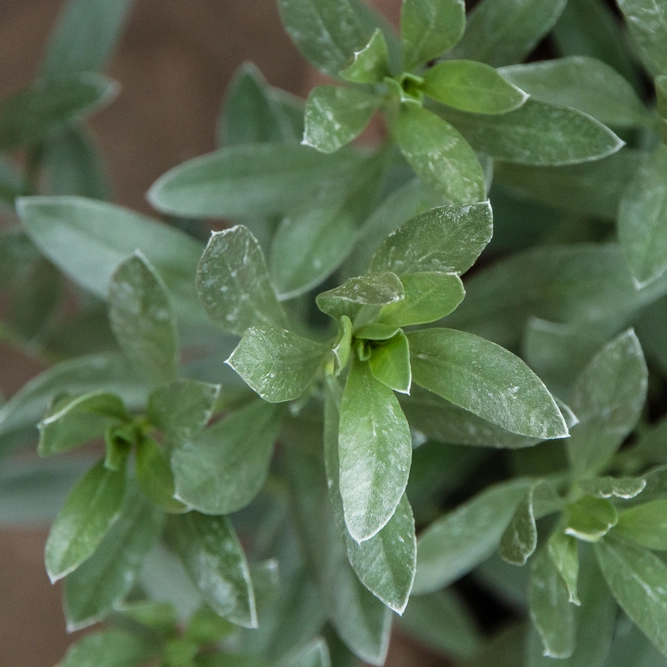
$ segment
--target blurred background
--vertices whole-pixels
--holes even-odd
[[[308,68],[284,32],[273,0],[136,0],[123,36],[107,73],[122,85],[117,100],[93,118],[91,125],[105,157],[115,202],[150,214],[144,195],[150,185],[165,171],[187,159],[214,149],[215,125],[225,89],[238,65],[248,60],[254,62],[271,84],[303,97],[320,77]],[[74,639],[65,632],[59,586],[50,586],[42,563],[47,526],[33,529],[0,528],[0,665],[10,667],[49,667],[61,659],[68,644]],[[0,99],[33,80],[50,31],[63,5],[63,0],[0,0]],[[42,369],[36,362],[0,343],[0,391],[7,398]],[[425,667],[442,663],[400,639],[393,643],[389,665],[418,665]],[[377,0],[373,3],[396,23],[401,0]]]

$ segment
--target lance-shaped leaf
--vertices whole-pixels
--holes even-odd
[[[517,86],[530,95],[533,99],[552,104],[574,108],[588,114],[605,124],[621,127],[629,127],[645,124],[648,120],[646,107],[638,97],[632,85],[612,67],[596,59],[579,56],[506,67],[499,70],[503,77]]]
[[[644,547],[657,550],[667,550],[667,500],[663,499],[641,504],[621,512],[613,534],[618,533]]]
[[[613,595],[621,607],[630,618],[665,656],[667,653],[667,565],[655,555],[640,547],[606,538],[595,545],[596,556],[604,577]]]
[[[344,541],[350,563],[362,583],[384,603],[400,615],[405,609],[414,579],[416,567],[416,542],[414,520],[408,499],[404,494],[395,512],[384,528],[368,540],[358,543],[350,535],[345,524],[342,500],[340,493],[338,445],[340,389],[336,386],[328,388],[325,400],[325,462],[329,493],[335,522]]]
[[[316,149],[324,153],[333,153],[354,139],[363,131],[382,102],[382,98],[354,88],[327,85],[317,87],[312,90],[306,103],[305,114],[305,128],[302,144]]]
[[[62,661],[58,663],[57,667],[85,667],[94,663],[99,667],[139,667],[147,660],[155,656],[158,651],[155,644],[133,633],[118,629],[104,631],[87,635],[71,647]]]
[[[54,399],[43,419],[39,422],[40,438],[38,448],[39,456],[45,456],[66,451],[102,435],[108,427],[129,421],[130,417],[122,401],[117,395],[102,391],[97,391],[77,396],[64,395]]]
[[[342,78],[348,81],[356,83],[374,83],[381,82],[386,76],[390,76],[389,53],[387,42],[382,30],[377,28],[367,43],[360,51],[355,51],[352,63],[339,73]]]
[[[562,578],[546,551],[542,551],[533,561],[530,575],[529,596],[530,616],[541,637],[544,649],[544,655],[553,658],[567,658],[573,653],[575,642],[575,629],[573,613],[573,609],[569,602],[568,591]]]
[[[410,71],[439,56],[453,47],[463,36],[466,23],[464,0],[406,0],[403,4],[401,10],[401,33],[403,45],[404,71]]]
[[[132,5],[132,0],[121,0],[111,3],[101,0],[72,0],[65,5],[47,45],[46,54],[39,73],[46,78],[53,79],[60,78],[69,74],[103,70],[117,43],[124,24]]]
[[[667,70],[667,14],[662,3],[651,0],[618,0],[618,5],[625,16],[627,25],[635,47],[643,63],[652,75],[664,74]]]
[[[315,456],[297,448],[289,448],[286,452],[287,471],[297,528],[303,544],[308,565],[319,592],[322,605],[341,639],[359,658],[374,665],[383,665],[386,657],[391,621],[391,612],[385,605],[362,585],[349,564],[348,555],[335,522],[320,453]]]
[[[566,586],[570,602],[576,605],[580,605],[577,590],[579,567],[578,545],[575,537],[568,535],[561,530],[556,529],[550,537],[547,543],[547,551],[551,560],[561,576]]]
[[[242,144],[249,144],[296,141],[300,140],[287,114],[278,100],[274,89],[269,86],[260,72],[254,64],[246,62],[237,69],[232,80],[227,89],[217,128],[218,145],[225,147]]]
[[[64,609],[69,631],[85,627],[99,621],[124,599],[133,586],[146,554],[152,549],[160,535],[163,526],[162,513],[136,491],[128,493],[119,517],[100,544],[94,554],[65,579],[64,596]]]
[[[303,55],[316,67],[325,73],[335,76],[348,62],[357,50],[367,42],[369,36],[349,0],[342,0],[333,5],[325,0],[279,0],[278,7],[285,29]]]
[[[53,524],[45,548],[45,561],[47,572],[53,583],[74,570],[93,554],[111,527],[119,517],[125,495],[125,470],[113,471],[104,467],[104,460],[101,460],[80,479],[71,491]]]
[[[272,241],[269,267],[272,278],[282,300],[293,298],[308,291],[324,281],[344,260],[353,248],[358,238],[361,224],[371,212],[383,183],[387,164],[387,153],[380,151],[364,162],[355,183],[351,184],[338,180],[326,182],[306,201],[283,218],[275,231]]]
[[[567,523],[565,529],[566,534],[587,542],[598,542],[618,521],[618,511],[611,501],[607,499],[585,496],[567,507]]]
[[[232,217],[283,213],[315,189],[324,179],[343,174],[360,161],[360,155],[345,150],[331,156],[322,154],[307,147],[288,143],[266,143],[231,146],[181,164],[160,177],[149,190],[148,197],[152,205],[163,212],[190,217]]]
[[[169,535],[186,571],[205,601],[217,614],[238,625],[250,628],[257,626],[254,592],[245,555],[231,523],[228,518],[221,516],[208,516],[194,512],[180,515],[171,515],[168,522]]]
[[[494,115],[471,114],[442,106],[438,107],[438,113],[455,126],[474,149],[496,158],[521,164],[551,166],[574,164],[603,158],[617,152],[625,144],[613,132],[592,117],[573,109],[549,104],[529,98],[520,108],[506,114]]]
[[[459,110],[483,114],[502,114],[516,109],[524,103],[529,95],[518,87],[505,79],[493,68],[486,64],[467,60],[450,60],[438,64],[427,70],[424,76],[423,92],[430,97]]]
[[[557,0],[547,3],[537,0],[485,0],[476,6],[468,18],[468,24],[463,38],[452,54],[458,58],[468,58],[486,63],[493,66],[500,66],[522,61],[542,38],[552,28],[566,4],[567,0]]]
[[[509,186],[514,194],[521,194],[527,197],[563,210],[589,214],[608,219],[616,219],[621,201],[628,183],[634,176],[646,155],[644,151],[626,148],[604,159],[573,165],[551,167],[547,166],[535,167],[508,163],[494,164],[494,181]]]
[[[170,442],[177,443],[194,437],[205,427],[212,415],[220,392],[220,385],[211,384],[195,380],[183,379],[155,389],[149,396],[147,408],[147,416],[150,422],[165,434]]]
[[[95,199],[108,201],[111,197],[106,168],[92,135],[84,126],[73,126],[59,132],[57,136],[51,139],[44,145],[43,168],[48,175],[48,195],[78,195]]]
[[[376,320],[377,324],[386,324],[400,327],[434,322],[451,313],[463,300],[465,293],[462,283],[458,275],[451,273],[427,272],[405,274],[401,278],[405,294],[404,299],[396,303],[387,305],[382,308]]]
[[[260,326],[247,329],[237,347],[226,362],[241,376],[246,383],[264,399],[272,403],[284,402],[297,399],[305,392],[314,379],[321,367],[328,348],[324,345],[277,327],[271,326]]]
[[[604,466],[634,427],[640,415],[646,397],[648,374],[640,344],[634,332],[628,330],[606,345],[593,359],[578,380],[570,397],[570,406],[580,421],[572,430],[571,438],[568,442],[568,451],[575,470],[579,473],[595,472]]]
[[[418,176],[422,180],[455,204],[463,204],[481,201],[486,198],[486,185],[482,167],[473,149],[455,127],[428,110],[414,104],[402,104],[396,127],[396,140],[403,154]]]
[[[124,357],[117,353],[87,355],[59,363],[31,380],[4,405],[0,409],[0,434],[7,434],[26,428],[32,428],[43,416],[54,395],[66,393],[73,394],[82,394],[102,390],[115,393],[130,407],[139,408],[144,404],[146,387],[132,371]]]
[[[118,88],[114,82],[101,75],[90,72],[85,72],[54,80],[40,80],[30,88],[25,89],[4,100],[0,106],[0,150],[6,150],[43,140],[51,133],[107,103],[116,95]]]
[[[354,322],[354,318],[364,306],[382,306],[399,301],[404,298],[404,291],[401,281],[396,274],[389,272],[380,272],[348,279],[343,285],[318,295],[316,301],[318,309],[336,319],[346,316]]]
[[[621,201],[619,212],[619,240],[637,285],[641,287],[657,279],[667,268],[667,147],[663,146],[658,147],[639,168]]]
[[[321,638],[316,638],[300,650],[283,659],[280,663],[280,667],[330,667],[331,661],[328,647],[326,642]]]
[[[165,511],[179,513],[188,510],[188,506],[174,497],[175,491],[174,479],[168,456],[152,438],[144,436],[137,442],[135,452],[136,478],[143,493],[156,505]]]
[[[157,384],[162,384],[174,379],[177,372],[179,348],[176,319],[172,311],[166,288],[161,278],[140,251],[136,251],[115,270],[109,285],[109,319],[113,332],[123,351],[140,373],[151,379]]]
[[[569,431],[553,398],[544,385],[522,360],[498,345],[464,332],[447,329],[428,329],[407,334],[410,345],[413,378],[416,383],[461,407],[510,431],[523,435],[545,439],[566,437]]]
[[[434,208],[409,220],[386,238],[376,251],[373,257],[370,270],[373,272],[392,271],[400,275],[424,272],[463,273],[469,269],[491,239],[493,229],[491,205],[487,202],[462,206],[449,206]]]
[[[217,233],[213,233],[201,258],[197,274],[197,288],[203,305],[211,320],[227,332],[242,335],[250,326],[285,323],[285,316],[271,283],[264,255],[256,239],[246,227],[239,225]]]
[[[372,345],[368,362],[372,375],[378,380],[391,389],[401,393],[410,394],[411,378],[409,345],[405,334],[399,332],[387,340],[381,340]]]
[[[455,405],[430,392],[413,385],[410,396],[401,396],[401,404],[411,426],[429,438],[443,443],[502,448],[520,448],[533,446],[540,440],[536,438],[531,438],[513,433]]]
[[[261,489],[266,478],[275,440],[280,426],[279,409],[262,401],[257,400],[238,410],[175,449],[172,455],[171,464],[175,480],[176,496],[195,509],[208,514],[227,514],[248,505]]]
[[[537,530],[533,502],[536,489],[542,482],[537,481],[528,491],[517,507],[509,524],[502,535],[499,546],[500,555],[507,563],[523,566],[534,552],[537,546]]]
[[[355,360],[348,376],[341,401],[339,441],[340,487],[346,525],[352,537],[358,542],[369,539],[384,527],[394,513],[407,484],[412,451],[412,439],[407,421],[392,390],[375,379],[367,363]]]
[[[581,480],[578,484],[584,492],[598,498],[608,498],[615,497],[623,499],[629,499],[634,498],[642,492],[647,484],[647,480],[643,478],[629,477],[618,478],[612,477],[600,477]]]
[[[466,282],[467,298],[448,320],[449,326],[477,333],[507,347],[518,346],[528,318],[534,316],[553,321],[618,327],[637,310],[663,295],[667,289],[667,280],[662,278],[641,290],[636,289],[619,247],[614,244],[576,244],[558,247],[542,247],[515,254],[478,273]]]
[[[164,280],[178,316],[200,322],[206,320],[196,297],[193,279],[202,250],[201,245],[186,234],[166,225],[118,206],[79,197],[35,197],[23,198],[16,203],[23,224],[31,239],[45,256],[80,285],[102,299],[107,299],[109,280],[116,269],[135,250],[140,250]]]
[[[497,547],[502,535],[532,481],[524,479],[517,480],[495,485],[436,521],[419,536],[417,558],[417,573],[413,589],[414,594],[428,593],[448,585],[470,571],[490,556]]]

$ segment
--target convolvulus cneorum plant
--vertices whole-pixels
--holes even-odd
[[[667,393],[667,77],[667,0],[618,0],[616,10],[603,0],[482,0],[467,14],[463,0],[404,0],[398,30],[360,0],[277,0],[284,27],[308,61],[334,79],[301,100],[270,86],[252,64],[241,67],[228,89],[217,130],[220,149],[175,167],[152,185],[147,198],[164,220],[159,222],[107,202],[109,191],[84,118],[116,95],[117,85],[101,74],[130,7],[130,0],[68,0],[51,39],[36,82],[0,103],[0,196],[8,225],[0,231],[0,278],[12,302],[0,332],[5,341],[53,364],[0,407],[0,520],[23,523],[55,516],[44,553],[51,581],[63,579],[64,612],[70,630],[106,623],[71,647],[59,667],[157,665],[169,667],[384,665],[393,625],[464,667],[656,667],[667,664],[667,420],[662,420]],[[376,147],[353,142],[377,115],[387,137]],[[485,609],[503,617],[504,624],[481,628]],[[33,444],[39,424],[38,461],[21,452]],[[50,457],[96,441],[79,456]],[[209,234],[210,219],[226,219],[225,230]],[[76,312],[60,308],[66,293],[77,302]]]

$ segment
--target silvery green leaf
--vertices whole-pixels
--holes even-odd
[[[319,309],[335,319],[346,316],[353,321],[363,306],[381,306],[400,301],[404,296],[403,286],[398,276],[390,272],[382,272],[349,279],[339,287],[319,294],[316,298],[316,302]]]
[[[542,551],[532,560],[529,591],[530,617],[542,640],[544,656],[561,659],[570,657],[574,651],[575,643],[575,629],[573,613],[573,609],[569,602],[568,592],[564,582],[554,564],[546,552]]]
[[[355,360],[348,376],[341,401],[339,435],[340,491],[343,504],[345,523],[352,537],[359,543],[372,537],[385,526],[396,510],[407,484],[412,450],[412,439],[407,421],[401,410],[393,391],[375,379],[367,363]]]
[[[497,159],[522,164],[538,166],[555,166],[575,164],[603,158],[617,152],[624,146],[624,142],[605,126],[590,116],[570,108],[549,104],[530,98],[519,108],[506,114],[492,115],[472,114],[438,105],[437,113],[454,126],[474,149]]]
[[[281,421],[278,409],[262,401],[256,400],[230,414],[224,419],[179,445],[173,452],[171,460],[177,497],[198,511],[209,514],[227,514],[238,510],[250,503],[259,492],[264,484]]]
[[[454,46],[463,36],[466,24],[465,7],[463,0],[406,0],[401,6],[401,30],[404,62],[402,67],[406,71],[410,71],[439,56]]]
[[[305,127],[302,145],[310,146],[324,153],[333,153],[354,139],[363,131],[382,102],[382,98],[351,87],[323,85],[313,89],[307,99],[305,111]]]
[[[241,335],[251,326],[271,324],[281,325],[285,323],[285,316],[270,279],[263,253],[256,239],[246,227],[239,225],[221,232],[213,233],[199,263],[197,274],[197,287],[203,306],[212,321],[226,331]]]
[[[600,498],[608,498],[615,497],[623,499],[629,499],[634,498],[640,494],[645,488],[647,483],[646,479],[639,477],[607,477],[609,476],[585,479],[578,482],[581,489],[588,494]]]
[[[401,393],[410,394],[411,379],[409,344],[405,335],[401,331],[387,340],[377,342],[373,345],[368,363],[373,377],[391,389]]]
[[[537,531],[533,503],[533,498],[536,487],[542,482],[536,482],[528,491],[517,507],[511,520],[500,539],[499,552],[504,561],[514,565],[525,565],[528,559],[534,552],[537,546]]]
[[[156,652],[156,646],[133,633],[118,629],[112,629],[87,635],[70,647],[62,661],[58,663],[57,667],[86,667],[94,663],[99,667],[138,667],[148,659],[154,657]]]
[[[471,267],[491,238],[492,232],[492,210],[488,201],[464,206],[446,206],[434,208],[410,219],[389,235],[377,249],[372,259],[370,268],[371,272],[392,271],[400,275],[424,272],[463,273]]]
[[[117,606],[132,589],[145,556],[158,539],[163,527],[162,513],[136,491],[128,493],[119,517],[100,544],[95,553],[65,579],[64,592],[64,609],[69,631],[83,628],[100,620]]]
[[[38,424],[40,435],[38,450],[39,456],[45,456],[69,450],[102,435],[109,426],[118,425],[131,420],[122,400],[114,394],[102,391],[97,391],[73,396],[67,394],[54,397],[45,416]]]
[[[396,140],[403,154],[414,170],[418,177],[454,204],[464,204],[481,201],[486,198],[486,187],[484,173],[474,150],[455,127],[429,110],[417,105],[408,103],[402,104],[396,127]]]
[[[595,547],[596,556],[604,577],[612,593],[623,610],[660,651],[663,655],[667,655],[667,637],[665,631],[667,627],[667,565],[659,558],[646,549],[623,542],[603,539]]]
[[[573,429],[568,444],[568,451],[575,470],[580,474],[584,472],[595,473],[604,466],[636,424],[646,399],[648,373],[639,341],[633,330],[628,330],[610,342],[597,353],[578,380],[570,396],[569,405],[580,421]]]
[[[459,110],[482,114],[500,114],[515,110],[523,104],[529,96],[526,92],[488,65],[470,60],[446,60],[428,69],[425,74],[423,90],[424,94],[440,102]]]
[[[33,143],[46,139],[51,133],[88,114],[111,101],[116,96],[118,89],[117,84],[104,76],[90,72],[83,72],[53,80],[38,80],[31,88],[26,88],[3,100],[0,106],[0,149],[6,150]]]
[[[461,331],[434,328],[409,333],[412,371],[416,383],[461,407],[510,431],[523,435],[545,439],[566,437],[569,431],[553,398],[544,385],[522,360],[498,345]]]
[[[580,605],[577,590],[579,567],[578,544],[576,538],[557,528],[550,537],[547,543],[547,552],[566,585],[570,602],[576,605]]]
[[[164,433],[171,442],[179,442],[196,436],[207,424],[213,413],[216,402],[220,394],[221,386],[195,380],[183,379],[155,389],[149,396],[147,408],[147,416],[151,423]]]
[[[418,541],[417,570],[413,593],[420,594],[431,592],[450,584],[488,558],[497,547],[503,533],[532,481],[520,478],[509,482],[495,485],[434,522],[420,536]]]
[[[531,438],[513,433],[449,402],[432,392],[413,386],[410,396],[401,396],[400,401],[411,427],[422,433],[427,437],[443,443],[500,448],[518,448],[531,447],[539,442],[538,438]]]
[[[640,167],[626,190],[620,205],[619,216],[619,240],[635,280],[638,287],[642,287],[660,277],[667,267],[667,187],[667,147],[659,146]]]
[[[414,519],[407,496],[402,497],[396,510],[384,528],[368,540],[358,543],[350,535],[345,524],[339,480],[340,475],[338,449],[340,388],[336,385],[327,387],[325,402],[325,425],[324,429],[325,463],[329,494],[335,522],[344,542],[350,564],[365,587],[400,615],[406,607],[414,578],[416,566],[416,543]]]
[[[23,224],[31,239],[45,256],[80,285],[100,298],[107,299],[109,280],[116,269],[134,250],[140,250],[164,280],[177,315],[181,318],[199,323],[206,320],[197,299],[193,279],[202,249],[200,244],[184,233],[125,208],[80,197],[63,196],[59,197],[24,197],[17,202],[17,210]]]
[[[585,542],[597,542],[617,524],[619,515],[617,510],[613,503],[608,499],[585,496],[576,502],[567,506],[565,533]]]
[[[299,398],[308,388],[321,368],[328,348],[324,345],[277,327],[265,325],[247,329],[238,345],[227,362],[243,379],[247,384],[263,398],[272,403],[290,401]]]
[[[125,494],[125,470],[113,471],[104,467],[104,460],[100,460],[73,487],[51,528],[45,547],[45,561],[47,572],[53,583],[74,570],[93,554],[109,530],[119,517]]]
[[[111,277],[109,285],[109,316],[111,327],[123,351],[140,373],[159,385],[175,379],[179,358],[179,345],[176,319],[163,280],[140,251],[137,251],[117,267]]]
[[[667,500],[663,499],[640,504],[620,512],[617,524],[614,529],[614,534],[618,534],[648,549],[661,550],[667,550]]]
[[[499,70],[501,75],[530,95],[533,99],[560,106],[571,107],[588,114],[606,125],[622,127],[632,127],[649,123],[648,111],[630,83],[625,79],[612,67],[596,59],[578,56],[506,67]]]
[[[189,217],[234,217],[283,213],[314,191],[325,178],[340,176],[359,163],[360,154],[350,151],[340,151],[333,155],[326,155],[305,146],[286,142],[281,143],[247,144],[232,146],[190,160],[172,169],[157,180],[149,190],[148,197],[153,206],[162,212]]]
[[[287,470],[296,525],[305,547],[305,554],[325,611],[340,638],[359,658],[374,665],[383,665],[387,654],[391,621],[391,612],[384,604],[362,585],[349,564],[347,553],[334,519],[320,454],[315,456],[297,448],[290,448],[286,453]]]
[[[279,0],[278,7],[283,25],[299,50],[313,65],[325,73],[334,76],[347,64],[357,50],[363,47],[370,35],[365,29],[349,0],[342,0],[333,4],[324,0]]]
[[[389,51],[386,39],[381,29],[377,28],[366,45],[359,50],[355,51],[352,63],[338,73],[342,78],[353,83],[373,83],[382,82],[385,77],[390,75]]]
[[[117,43],[126,19],[132,7],[132,0],[120,0],[110,3],[103,0],[71,0],[64,5],[46,48],[46,54],[39,73],[46,78],[55,79],[75,73],[97,71],[103,70]]]
[[[567,0],[555,0],[546,4],[540,0],[485,0],[477,5],[469,16],[465,34],[451,55],[457,58],[467,58],[483,62],[496,67],[522,61],[551,29],[566,5]]]
[[[643,63],[651,75],[664,74],[667,70],[667,14],[664,6],[661,2],[654,0],[618,0],[618,5],[625,18],[635,48]]]
[[[266,82],[261,73],[254,64],[247,62],[239,67],[227,89],[223,106],[218,122],[217,133],[219,145],[226,147],[241,144],[248,144],[297,141],[301,138],[295,132],[289,117],[277,98],[275,92]]]
[[[248,566],[244,552],[229,519],[223,516],[208,516],[195,512],[179,515],[170,515],[168,525],[169,535],[187,573],[207,604],[219,615],[242,627],[257,627],[257,621],[254,594]]]

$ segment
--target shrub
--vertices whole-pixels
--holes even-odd
[[[392,624],[463,665],[607,667],[666,664],[667,644],[667,428],[663,413],[667,370],[667,152],[661,142],[667,120],[667,3],[662,0],[617,0],[625,24],[603,0],[481,0],[467,16],[463,0],[403,0],[399,33],[359,0],[277,0],[285,29],[310,63],[332,78],[302,101],[270,86],[252,65],[240,68],[223,102],[217,151],[184,163],[160,177],[147,194],[162,223],[110,203],[84,117],[113,99],[117,85],[100,73],[122,26],[130,1],[70,0],[54,32],[38,79],[0,104],[0,149],[26,159],[1,163],[0,194],[9,220],[14,210],[21,222],[0,231],[1,277],[17,302],[1,331],[6,339],[55,361],[0,408],[5,506],[51,508],[73,482],[45,545],[46,569],[52,581],[64,580],[64,610],[70,630],[106,622],[71,648],[60,666],[161,664],[169,666],[384,664]],[[386,140],[372,147],[353,142],[376,116],[385,128]],[[14,455],[31,442],[38,421],[40,461]],[[549,58],[522,64],[539,42]],[[203,243],[213,218],[230,223]],[[79,456],[51,457],[97,440]],[[76,300],[75,313],[61,309],[65,292]],[[484,625],[490,613],[505,623]]]

